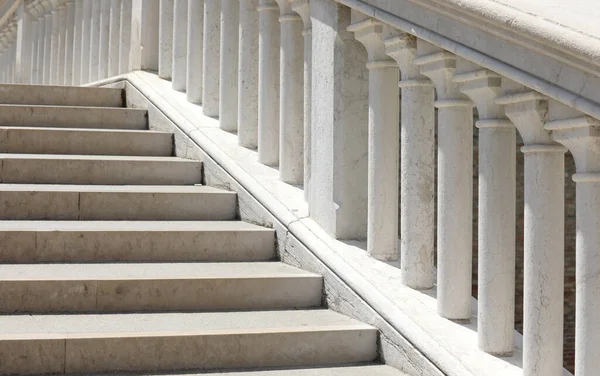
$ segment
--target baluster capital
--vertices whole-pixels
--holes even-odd
[[[302,20],[304,24],[303,36],[309,33],[311,33],[312,25],[310,15],[310,0],[296,0],[291,2],[291,8],[294,12],[298,13]]]
[[[387,55],[385,51],[385,46],[383,42],[383,24],[379,21],[352,10],[352,24],[347,27],[347,31],[354,33],[354,38],[363,44],[367,51],[369,61],[367,65],[367,69],[373,69],[389,67],[397,67],[396,62]]]

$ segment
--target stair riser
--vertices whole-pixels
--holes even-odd
[[[83,159],[79,160],[51,159],[3,159],[0,174],[1,182],[6,183],[62,184],[147,185],[182,185],[197,184],[201,182],[202,172],[202,166],[200,162],[162,161],[103,160],[95,160]]]
[[[147,129],[147,111],[139,109],[126,109],[82,107],[43,107],[21,106],[2,106],[0,109],[0,126],[40,127],[77,128],[122,129],[133,129],[140,130]]]
[[[99,132],[56,130],[28,128],[5,128],[0,129],[0,153],[52,154],[101,155],[146,156],[171,156],[173,152],[173,139],[171,134],[162,133],[138,132],[133,133],[123,132]]]
[[[312,331],[307,328],[288,332],[227,333],[198,335],[190,334],[163,336],[151,333],[146,336],[132,337],[55,339],[7,340],[0,341],[0,374],[71,373],[151,370],[156,371],[196,369],[306,366],[366,362],[372,361],[377,357],[376,330],[356,329],[325,331]]]
[[[322,285],[322,277],[309,277],[238,278],[224,279],[179,279],[143,280],[57,281],[0,281],[0,313],[11,314],[20,313],[133,312],[232,309],[248,309],[252,310],[265,309],[302,308],[317,307],[321,305]]]
[[[110,88],[67,87],[55,86],[36,86],[34,87],[22,85],[0,85],[0,103],[5,104],[32,105],[80,106],[101,107],[123,107],[124,103],[124,92],[122,89]]]
[[[102,192],[62,192],[0,191],[0,219],[23,220],[172,220],[232,220],[236,218],[236,204],[237,199],[235,193],[184,193],[176,193],[118,192],[114,193]]]
[[[146,261],[150,262],[201,261],[260,261],[274,259],[274,233],[270,231],[147,231],[110,231],[0,231],[0,262],[11,263],[60,262]]]

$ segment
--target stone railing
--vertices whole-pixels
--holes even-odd
[[[189,102],[201,104],[204,115],[219,118],[221,129],[236,132],[240,146],[257,149],[260,163],[278,167],[281,181],[303,186],[311,217],[337,239],[366,239],[368,253],[379,260],[401,259],[402,283],[413,289],[437,289],[437,312],[449,320],[470,320],[472,312],[473,131],[478,128],[478,348],[500,357],[513,353],[515,296],[516,138],[518,131],[524,143],[524,294],[523,371],[526,376],[561,376],[563,368],[564,155],[568,149],[576,160],[577,204],[577,278],[576,375],[591,376],[600,368],[600,313],[600,105],[599,49],[592,38],[565,28],[561,37],[550,38],[552,27],[488,1],[332,0],[61,0],[7,1],[0,23],[1,78],[4,83],[82,84],[139,69],[158,71],[159,77],[171,80],[174,90],[185,91]],[[437,127],[437,186],[435,182],[435,123]]]

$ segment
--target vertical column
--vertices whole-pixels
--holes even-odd
[[[382,24],[374,19],[366,18],[361,14],[353,12],[352,16],[353,24],[347,29],[354,33],[356,39],[364,45],[367,51],[369,60],[367,64],[369,71],[369,110],[368,183],[368,221],[367,250],[372,257],[382,260],[394,260],[398,258],[398,179],[399,139],[399,91],[398,87],[399,71],[396,63],[386,55],[382,37]]]
[[[130,55],[132,32],[131,33],[132,17],[132,0],[121,0],[120,23],[119,62],[119,73],[122,74],[129,72],[130,64]]]
[[[303,25],[301,17],[291,10],[291,0],[277,0],[280,8],[281,50],[280,67],[280,137],[279,142],[280,146],[279,167],[280,179],[291,184],[303,184],[304,163],[303,118],[304,113],[303,80],[304,69],[303,64],[303,38],[302,33]]]
[[[400,199],[400,240],[401,280],[404,285],[417,289],[428,289],[434,286],[434,239],[435,217],[434,191],[435,151],[434,126],[435,122],[434,103],[434,88],[432,82],[426,77],[420,74],[418,67],[413,64],[417,50],[416,38],[388,27],[384,27],[386,53],[394,59],[400,68],[401,78],[399,85],[401,89],[401,133],[400,150],[401,154]]]
[[[57,45],[57,53],[55,70],[56,82],[54,82],[58,85],[64,85],[64,72],[66,53],[67,49],[66,42],[67,32],[66,28],[67,18],[67,6],[65,2],[59,6],[58,12]]]
[[[258,161],[266,165],[275,166],[279,164],[279,113],[280,93],[279,88],[280,66],[280,31],[278,19],[278,5],[272,0],[260,0],[258,9],[259,13],[259,79],[258,102]]]
[[[420,73],[432,79],[437,91],[437,100],[434,104],[438,109],[438,194],[437,263],[438,267],[437,282],[437,303],[438,313],[445,318],[466,320],[471,318],[472,263],[472,207],[473,197],[472,193],[473,171],[473,123],[472,102],[459,92],[455,84],[451,80],[456,68],[456,57],[451,54],[421,40],[417,40],[417,57],[413,62],[420,67]]]
[[[503,79],[504,96],[496,99],[496,103],[505,106],[506,116],[515,124],[525,143],[521,150],[524,154],[524,318],[523,341],[523,375],[534,376],[562,375],[564,264],[564,153],[567,149],[551,140],[550,134],[543,129],[547,119],[548,105],[543,96]]]
[[[60,53],[59,48],[60,50],[60,31],[62,27],[62,16],[64,5],[60,0],[54,0],[53,3],[54,6],[51,14],[52,20],[51,36],[50,59],[50,65],[49,72],[50,78],[49,83],[54,85],[59,84],[59,67],[60,61],[59,57]]]
[[[19,83],[30,83],[30,79],[32,54],[32,16],[29,9],[24,2],[21,2],[17,11],[18,15],[17,27],[17,31],[15,63],[16,81]]]
[[[100,19],[99,23],[100,27],[99,32],[99,46],[98,69],[98,79],[103,79],[108,77],[108,64],[110,29],[110,14],[111,0],[101,0]]]
[[[158,76],[164,79],[171,79],[172,70],[173,48],[173,22],[174,0],[160,0],[159,36],[159,57]]]
[[[37,84],[38,72],[37,64],[38,56],[39,30],[39,15],[37,11],[37,8],[34,3],[30,3],[29,10],[31,14],[32,23],[31,28],[31,47],[30,78],[29,83],[33,84]]]
[[[62,84],[66,85],[70,85],[74,84],[73,79],[74,46],[75,18],[75,0],[69,0],[66,5],[67,6],[66,11],[65,37],[64,39],[65,43],[64,66],[64,76]]]
[[[84,1],[74,1],[74,16],[73,39],[73,45],[72,49],[73,53],[72,68],[72,74],[71,85],[79,85],[81,82],[81,65],[82,43],[82,21],[83,13]]]
[[[479,348],[491,354],[503,356],[512,354],[514,343],[515,277],[516,177],[516,138],[514,125],[504,116],[504,110],[494,101],[502,93],[500,76],[495,73],[467,63],[458,67],[462,72],[454,77],[453,82],[458,83],[461,91],[470,97],[478,109],[479,119],[475,125],[479,128],[478,233],[478,338]]]
[[[237,117],[238,113],[238,50],[239,28],[239,0],[222,0],[221,7],[220,58],[219,108],[219,114],[220,128],[227,131],[236,131],[238,121]]]
[[[203,55],[203,80],[202,103],[203,113],[208,116],[219,117],[219,104],[220,54],[219,50],[220,44],[220,0],[205,0],[204,8]]]
[[[192,103],[201,103],[203,87],[202,79],[203,73],[203,58],[204,0],[193,0],[188,2],[187,56],[186,85],[186,96],[188,101]]]
[[[600,345],[600,320],[597,315],[600,310],[600,294],[598,288],[600,284],[600,236],[598,232],[598,223],[600,223],[600,155],[599,120],[586,115],[554,100],[549,100],[548,120],[544,128],[551,133],[553,139],[568,148],[574,157],[576,169],[573,179],[576,183],[576,283],[575,376],[582,376],[595,374],[600,366],[597,349]],[[560,300],[552,300],[550,306],[544,305],[539,313],[540,317],[533,325],[545,324],[539,328],[542,334],[539,338],[545,341],[533,344],[541,347],[537,360],[539,372],[531,375],[561,375],[562,355],[561,349],[562,335],[562,311],[558,311],[558,303],[563,304],[558,291],[552,291],[550,297]],[[544,267],[555,259],[549,258],[541,265],[535,265],[539,268]],[[556,312],[551,318],[547,308],[555,308]],[[557,281],[551,281],[550,286],[559,288]],[[552,256],[558,258],[562,258],[562,254]]]
[[[309,201],[311,166],[311,96],[312,92],[311,88],[312,80],[312,26],[310,16],[310,4],[308,0],[297,0],[292,3],[292,9],[300,15],[303,21],[304,27],[302,33],[304,37],[304,84],[303,82],[304,100],[303,124],[304,130],[304,170],[303,175],[304,195],[306,200]]]
[[[159,0],[132,0],[131,33],[131,44],[129,62],[129,70],[158,70],[159,48]]]
[[[82,30],[81,49],[81,56],[80,65],[81,75],[80,84],[85,84],[90,82],[90,68],[91,36],[92,14],[92,0],[81,0],[83,1],[81,29]]]
[[[173,59],[172,82],[173,89],[181,91],[186,91],[187,63],[187,46],[188,0],[175,0],[174,7],[174,23],[173,46]],[[194,36],[194,38],[198,38],[198,36]]]
[[[90,51],[89,72],[89,82],[93,82],[98,80],[99,68],[100,39],[100,15],[102,8],[102,0],[93,0],[92,3],[91,14],[90,37]]]
[[[240,146],[251,148],[257,147],[258,143],[258,44],[259,37],[258,26],[258,0],[240,0],[239,23],[238,96],[238,122],[237,126],[238,134],[238,142]]]
[[[42,62],[43,68],[43,84],[50,84],[50,70],[51,50],[52,24],[52,6],[49,1],[44,3],[47,12],[43,19],[45,19],[44,26],[44,39],[43,58]]]
[[[364,49],[346,29],[351,22],[350,9],[331,0],[312,0],[310,9],[313,28],[312,56],[319,56],[313,63],[312,90],[312,134],[319,136],[312,138],[312,160],[319,163],[312,163],[309,209],[311,217],[327,231],[338,239],[365,239],[367,231],[367,183],[367,160],[368,86],[367,57]]]
[[[120,23],[121,15],[121,0],[111,0],[110,7],[110,27],[109,42],[108,65],[108,75],[110,78],[119,74],[119,49],[121,37]]]
[[[36,69],[36,84],[42,84],[44,77],[44,66],[43,68],[44,54],[45,31],[46,29],[45,22],[45,18],[46,10],[42,4],[43,3],[36,3],[35,7],[38,14],[38,26],[36,46],[37,52],[37,56],[34,62]]]

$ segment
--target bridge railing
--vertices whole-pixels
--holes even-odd
[[[204,115],[219,117],[221,129],[237,132],[240,147],[258,148],[259,162],[278,167],[282,181],[303,186],[311,217],[337,239],[367,239],[367,253],[380,260],[401,260],[402,283],[414,289],[437,289],[438,315],[451,320],[470,320],[472,315],[473,131],[478,128],[478,345],[483,351],[500,356],[512,354],[514,343],[515,277],[516,137],[518,131],[524,143],[524,294],[523,366],[525,376],[559,375],[563,373],[564,154],[569,149],[577,164],[577,246],[576,371],[579,376],[595,374],[600,367],[600,313],[600,97],[600,76],[593,43],[588,51],[561,40],[544,40],[525,28],[523,39],[500,35],[501,21],[488,19],[484,11],[453,0],[435,7],[439,1],[329,0],[21,0],[5,1],[0,26],[0,62],[2,82],[71,85],[87,83],[139,69],[157,71],[160,77],[172,80],[174,90],[186,91],[189,102],[201,104]],[[517,56],[493,51],[503,43],[521,53]],[[482,45],[460,34],[464,31],[486,40]],[[460,5],[466,8],[460,16],[452,16]],[[429,13],[438,15],[437,22],[426,18]]]

